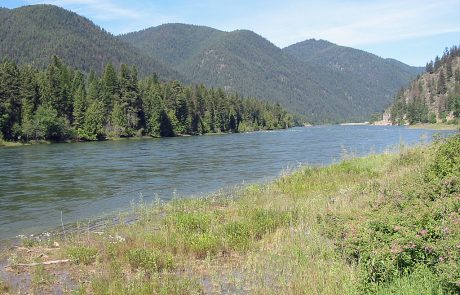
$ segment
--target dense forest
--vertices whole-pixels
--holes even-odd
[[[460,117],[460,49],[457,45],[450,48],[446,48],[441,58],[437,56],[435,59],[426,64],[426,72],[411,83],[407,89],[401,89],[396,96],[394,102],[389,110],[390,116],[390,120],[395,124],[404,124],[447,122],[452,123],[456,123]]]
[[[92,72],[85,74],[68,66],[57,57],[53,57],[52,61],[45,70],[41,70],[32,65],[18,65],[6,57],[0,65],[0,138],[7,141],[54,140],[98,140],[115,137],[127,137],[147,135],[155,137],[163,137],[190,134],[191,135],[213,132],[238,132],[265,129],[287,128],[294,124],[293,116],[289,114],[277,104],[271,104],[255,99],[244,99],[235,94],[229,94],[220,89],[206,88],[202,85],[186,86],[177,81],[160,82],[155,74],[139,81],[136,67],[122,64],[118,70],[109,62],[101,75]]]
[[[369,53],[323,41],[309,40],[281,49],[253,31],[243,30],[226,32],[207,27],[182,24],[167,24],[119,36],[121,40],[127,42],[186,76],[193,81],[273,101],[278,101],[290,110],[304,115],[311,121],[317,123],[326,122],[361,121],[368,120],[372,113],[381,111],[390,104],[398,89],[408,84],[422,69],[379,57]]]
[[[87,19],[75,13],[53,5],[33,5],[10,9],[0,9],[0,56],[5,56],[19,63],[32,63],[41,68],[45,68],[54,54],[65,60],[68,65],[85,72],[94,71],[101,74],[106,64],[111,63],[118,68],[123,63],[136,66],[141,78],[153,72],[157,73],[161,79],[171,80],[176,79],[187,82],[182,76],[161,62],[141,53],[137,48],[119,40],[114,36]]]

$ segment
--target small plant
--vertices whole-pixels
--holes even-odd
[[[228,224],[224,227],[224,236],[226,241],[229,248],[233,250],[245,251],[248,250],[251,242],[251,236],[250,225],[246,222],[240,221],[236,221]]]
[[[209,231],[211,224],[212,216],[208,213],[181,213],[174,214],[171,218],[172,223],[179,231],[189,233],[204,233]]]
[[[206,233],[202,234],[198,234],[192,235],[189,239],[190,251],[194,253],[198,259],[202,259],[210,255],[215,255],[218,251],[221,245],[219,238],[212,234]]]
[[[67,250],[68,255],[73,262],[77,264],[81,264],[88,265],[92,263],[96,260],[97,253],[98,253],[97,249],[93,248],[85,247],[73,247]]]
[[[46,285],[51,283],[53,278],[52,277],[45,269],[46,268],[42,265],[37,265],[34,270],[32,278],[32,283],[37,286],[40,285]]]
[[[162,253],[158,251],[154,250],[149,250],[141,248],[137,248],[139,249],[130,250],[127,255],[128,260],[132,268],[142,268],[147,271],[156,272],[162,271],[164,269],[169,270],[173,268],[173,258],[171,254],[167,253]]]

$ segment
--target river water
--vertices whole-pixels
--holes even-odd
[[[188,197],[205,195],[226,188],[241,184],[267,181],[278,176],[286,169],[293,169],[301,165],[324,165],[341,159],[344,154],[364,155],[373,152],[378,153],[388,150],[395,150],[399,144],[410,145],[422,142],[430,142],[434,133],[446,135],[453,132],[378,126],[342,126],[330,125],[266,132],[155,139],[143,139],[97,142],[23,146],[0,149],[0,239],[11,238],[17,235],[35,233],[55,228],[61,225],[61,211],[63,223],[67,223],[129,209],[132,202],[138,200],[141,195],[146,202],[159,198],[164,200],[184,196]]]

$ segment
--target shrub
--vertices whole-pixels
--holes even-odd
[[[156,272],[162,271],[164,269],[169,270],[173,268],[173,259],[172,255],[168,253],[164,253],[154,250],[149,250],[141,248],[137,248],[139,249],[134,249],[129,251],[127,255],[128,260],[132,268],[142,268],[147,271]]]
[[[83,264],[88,265],[94,262],[96,258],[98,252],[97,249],[86,247],[73,247],[67,250],[68,255],[73,262],[77,264]]]

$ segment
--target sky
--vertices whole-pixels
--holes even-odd
[[[261,35],[281,48],[308,39],[322,39],[338,44],[368,51],[385,58],[393,58],[414,66],[423,66],[437,55],[442,55],[444,48],[460,44],[460,0],[388,0],[384,1],[362,0],[327,0],[319,1],[297,0],[286,1],[262,0],[198,0],[193,1],[185,0],[51,0],[0,0],[0,6],[11,8],[34,4],[54,4],[73,11],[90,19],[96,24],[116,35],[166,23],[183,23],[208,26],[225,31],[240,29],[249,29]]]

